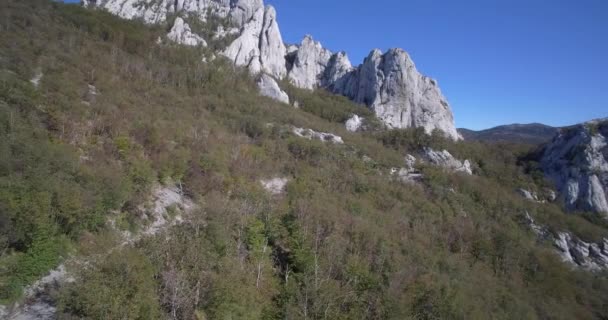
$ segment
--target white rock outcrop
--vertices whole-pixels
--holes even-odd
[[[534,202],[541,202],[536,192],[531,191],[526,189],[520,188],[521,189],[517,189],[517,192],[523,197],[527,200]]]
[[[34,78],[30,79],[30,83],[36,88],[38,88],[42,79],[44,75],[41,71],[37,71],[33,77]]]
[[[567,210],[580,210],[596,212],[607,218],[608,216],[608,119],[589,122],[562,130],[544,150],[541,161],[541,165],[545,173],[556,185],[563,197]]]
[[[286,186],[289,181],[289,179],[285,178],[271,178],[273,179],[269,179],[261,180],[260,182],[263,188],[269,193],[273,195],[277,195],[282,194]]]
[[[343,144],[344,142],[341,137],[331,133],[319,132],[315,131],[311,129],[294,127],[293,126],[292,131],[296,136],[304,138],[310,140],[319,140],[323,142],[328,142],[336,144]]]
[[[416,162],[417,164],[417,159],[413,156],[408,154],[405,158],[405,167],[401,168],[391,168],[390,173],[393,177],[396,177],[399,181],[407,183],[417,182],[421,180],[423,177],[422,173],[415,168]]]
[[[177,17],[174,22],[173,26],[167,36],[167,38],[175,42],[183,45],[192,46],[196,46],[200,45],[203,46],[207,46],[206,42],[203,38],[196,34],[192,32],[191,28],[181,17]]]
[[[362,128],[363,124],[364,118],[361,117],[357,115],[354,115],[346,121],[345,126],[348,131],[352,132],[356,132],[360,130]]]
[[[231,27],[233,28],[225,28],[224,26],[220,25],[219,25],[213,36],[213,39],[218,40],[216,39],[221,39],[229,36],[238,35],[241,31],[237,28]]]
[[[229,17],[232,11],[237,11],[232,9],[231,3],[236,1],[226,0],[80,0],[83,6],[91,8],[100,8],[126,19],[141,19],[146,23],[151,24],[165,22],[169,16],[178,13],[185,13],[190,14],[204,21],[207,16],[207,12],[222,17]],[[238,1],[239,2],[254,2],[252,1]]]
[[[528,225],[540,240],[547,240],[551,241],[557,253],[563,261],[575,267],[590,271],[595,271],[608,270],[608,238],[605,238],[599,243],[586,242],[577,237],[570,232],[562,231],[555,234],[551,233],[547,227],[537,224],[527,211],[524,217]]]
[[[427,161],[432,164],[443,167],[451,171],[457,172],[461,172],[469,175],[473,174],[470,161],[468,160],[461,161],[452,156],[447,150],[437,151],[430,148],[424,148],[424,156]]]
[[[280,102],[288,104],[290,103],[289,96],[280,88],[275,79],[270,76],[266,74],[262,74],[257,81],[258,88],[261,95],[271,98]]]
[[[603,242],[599,243],[591,243],[585,242],[578,238],[567,232],[559,232],[554,241],[555,245],[559,251],[562,260],[576,266],[593,271],[598,271],[604,269],[608,269],[608,238],[603,239]]]
[[[265,72],[281,80],[287,73],[285,62],[286,49],[281,37],[278,25],[276,21],[276,12],[273,7],[267,6],[266,8],[262,7],[256,11],[251,19],[243,27],[240,35],[221,53],[237,65],[246,67],[253,73]]]

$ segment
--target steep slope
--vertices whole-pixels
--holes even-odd
[[[484,130],[476,131],[462,128],[457,131],[465,138],[463,139],[470,140],[492,142],[508,142],[517,143],[536,144],[536,145],[549,142],[558,134],[559,128],[549,126],[537,123],[533,123],[531,124],[515,124],[499,126]]]
[[[436,81],[420,74],[408,54],[400,49],[392,49],[383,54],[378,50],[373,50],[361,66],[353,68],[345,53],[333,53],[323,47],[310,36],[306,36],[299,45],[285,48],[276,19],[276,12],[272,6],[265,6],[261,0],[220,1],[216,0],[195,1],[191,0],[172,1],[100,0],[86,0],[82,3],[88,7],[96,7],[103,8],[126,19],[142,19],[148,23],[156,23],[165,22],[173,14],[193,16],[203,20],[207,19],[209,14],[227,19],[240,30],[236,39],[221,52],[236,65],[246,67],[253,73],[265,72],[279,80],[287,77],[294,86],[309,89],[324,88],[334,93],[346,96],[358,103],[366,105],[374,111],[378,118],[390,128],[424,128],[428,134],[437,129],[453,140],[461,138],[456,130],[452,112]],[[172,35],[178,39],[193,39],[192,34],[182,36]],[[181,26],[182,20],[175,20],[180,23],[180,29],[190,30]],[[221,34],[222,27],[215,35]]]
[[[542,188],[516,165],[521,149],[454,141],[426,135],[423,128],[349,133],[342,123],[351,114],[371,113],[367,108],[327,92],[289,88],[302,103],[299,109],[258,95],[255,76],[224,59],[202,61],[214,45],[189,47],[156,41],[170,29],[123,19],[105,13],[43,0],[0,0],[4,23],[0,24],[0,305],[0,318],[32,311],[50,311],[49,319],[502,319],[605,319],[608,315],[608,279],[601,273],[574,271],[553,251],[554,242],[540,241],[524,221],[526,212],[551,230],[571,232],[569,246],[584,256],[586,245],[599,247],[608,230],[577,215],[566,215],[558,205],[527,201],[515,192],[517,187]],[[33,297],[21,293],[31,284],[42,284],[52,282]],[[70,280],[55,282],[54,270],[63,264]],[[32,310],[40,301],[51,308]]]
[[[608,219],[608,119],[591,121],[580,125],[563,129],[544,150],[541,162],[543,169],[549,178],[554,181],[564,198],[566,206],[569,210],[579,210],[596,212]]]

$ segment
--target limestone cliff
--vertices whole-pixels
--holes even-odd
[[[547,145],[542,155],[541,164],[547,176],[555,183],[563,198],[568,210],[580,210],[597,212],[608,219],[608,119],[590,122],[564,129]]]
[[[265,73],[279,80],[287,77],[293,85],[301,88],[312,89],[322,88],[347,97],[358,103],[368,106],[388,128],[401,128],[420,127],[430,134],[437,129],[453,140],[460,138],[455,126],[452,112],[446,98],[442,94],[436,81],[421,74],[408,54],[403,49],[392,49],[384,53],[374,49],[360,66],[354,68],[344,52],[333,53],[307,35],[299,45],[286,46],[282,38],[275,9],[271,6],[264,6],[263,0],[82,0],[84,6],[101,8],[127,19],[141,19],[147,23],[162,23],[167,21],[169,16],[178,15],[168,37],[177,42],[188,45],[204,44],[204,40],[193,32],[180,16],[196,17],[204,21],[210,14],[225,18],[233,26],[224,26],[237,31],[235,40],[220,52],[236,65],[246,67],[254,74]],[[225,32],[223,25],[214,37],[222,37]]]

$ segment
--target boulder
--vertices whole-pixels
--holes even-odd
[[[347,130],[351,132],[356,132],[360,130],[363,125],[364,118],[358,116],[358,115],[354,115],[346,121],[345,125]]]
[[[279,86],[275,80],[270,76],[266,74],[262,74],[258,80],[257,83],[259,90],[260,94],[264,96],[268,97],[283,103],[289,104],[289,97]]]
[[[424,156],[427,161],[434,165],[440,166],[454,172],[461,172],[469,175],[473,174],[470,162],[471,161],[467,160],[461,161],[453,157],[447,150],[437,151],[430,148],[424,148]]]
[[[292,127],[292,131],[296,136],[304,138],[310,140],[316,139],[324,142],[328,142],[336,144],[344,144],[343,140],[341,137],[331,133],[318,132],[311,129]]]

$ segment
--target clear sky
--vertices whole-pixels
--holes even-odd
[[[386,49],[398,46],[408,51],[422,73],[437,79],[454,112],[457,126],[475,129],[482,129],[502,124],[538,122],[553,125],[566,125],[608,115],[608,0],[327,0],[265,0],[276,7],[284,40],[289,43],[298,43],[308,33],[332,51],[346,51],[354,64],[358,64],[374,48]]]

